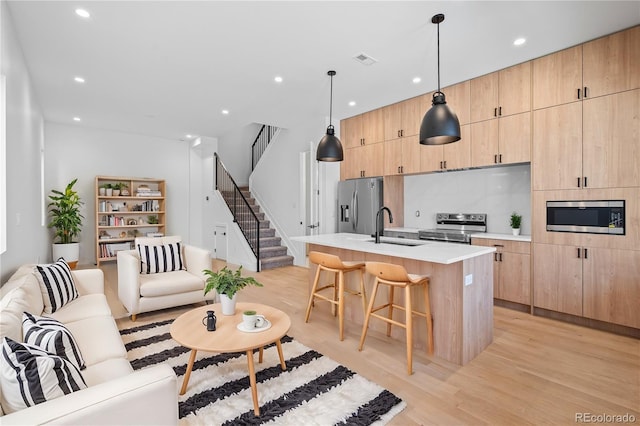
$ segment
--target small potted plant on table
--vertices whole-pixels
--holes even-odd
[[[207,277],[204,292],[206,294],[212,290],[216,290],[220,297],[223,315],[234,315],[235,311],[235,306],[237,298],[237,292],[249,285],[264,287],[255,278],[248,276],[241,276],[242,265],[236,271],[232,271],[225,266],[220,270],[216,272],[206,269],[202,271]]]
[[[522,218],[523,217],[515,212],[514,211],[511,215],[510,219],[510,223],[512,230],[513,235],[516,236],[520,234],[520,230]]]

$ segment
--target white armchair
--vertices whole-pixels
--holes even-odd
[[[205,297],[204,290],[206,276],[201,272],[205,269],[211,269],[211,256],[208,250],[203,249],[181,243],[181,258],[186,269],[173,271],[147,274],[141,272],[141,260],[138,249],[139,245],[146,246],[167,246],[182,241],[179,236],[155,238],[136,238],[134,250],[118,251],[117,256],[118,282],[118,297],[128,311],[134,322],[137,314],[215,299],[215,291],[209,292]]]

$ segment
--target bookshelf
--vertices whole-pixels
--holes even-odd
[[[133,249],[134,239],[139,236],[160,236],[165,235],[166,229],[165,197],[166,189],[164,180],[149,178],[106,176],[95,176],[95,227],[96,249],[96,265],[100,266],[101,262],[116,260],[116,251]]]

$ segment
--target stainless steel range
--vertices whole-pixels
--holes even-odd
[[[486,224],[487,215],[475,213],[436,213],[436,229],[420,230],[418,234],[419,239],[448,242],[454,242],[466,244],[471,244],[471,234],[482,232],[486,232],[487,227]]]

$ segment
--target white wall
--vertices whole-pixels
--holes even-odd
[[[404,197],[405,201],[404,222],[405,227],[428,229],[435,228],[435,214],[439,212],[448,213],[487,213],[487,231],[493,233],[511,233],[509,219],[512,212],[516,211],[523,216],[521,234],[531,235],[531,202],[530,165],[503,166],[485,169],[458,171],[404,177]],[[420,211],[420,216],[416,218],[416,211]]]
[[[45,170],[45,190],[48,195],[52,188],[61,189],[74,178],[79,178],[75,187],[84,203],[82,210],[84,216],[83,229],[80,238],[80,264],[95,264],[95,177],[99,175],[131,177],[148,177],[166,180],[167,234],[182,236],[184,242],[189,242],[190,235],[199,231],[192,229],[190,233],[190,144],[186,142],[153,137],[51,123],[46,123],[45,130],[46,139],[45,148],[46,165]],[[198,222],[191,226],[202,226]]]
[[[4,282],[22,263],[33,263],[44,259],[50,251],[48,247],[48,231],[42,223],[43,199],[41,192],[41,149],[43,145],[43,134],[44,120],[30,77],[6,2],[2,1],[0,5],[1,9],[0,36],[1,43],[0,58],[0,72],[6,76],[6,163],[0,165],[6,172],[7,251],[0,256],[0,281]]]
[[[252,123],[219,137],[219,146],[218,153],[225,166],[238,186],[247,186],[249,183],[249,176],[251,173],[251,146],[255,139],[262,125],[260,124]]]

